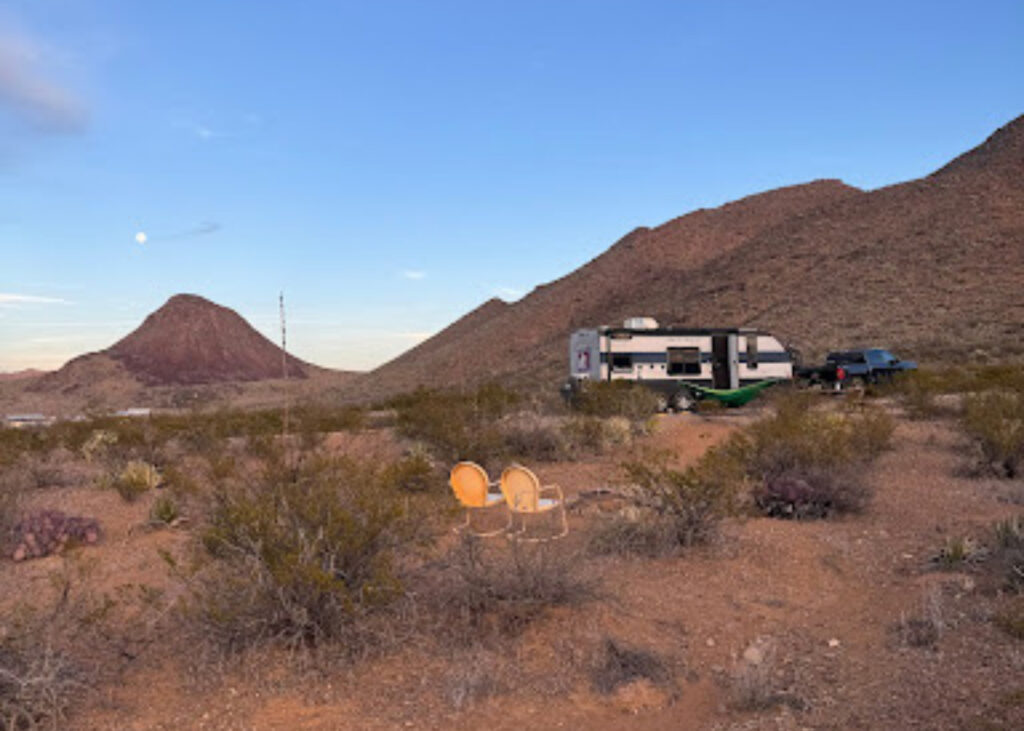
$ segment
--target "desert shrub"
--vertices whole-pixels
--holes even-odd
[[[639,679],[646,679],[657,685],[665,686],[671,683],[672,674],[667,664],[656,654],[648,650],[628,646],[607,636],[602,644],[601,659],[591,671],[591,681],[595,690],[599,693],[607,695],[621,687]]]
[[[754,493],[755,505],[768,517],[803,519],[814,518],[826,518],[834,514],[861,512],[870,500],[871,492],[861,472],[852,468],[832,468],[808,467],[799,470],[767,475],[756,487]]]
[[[610,517],[601,519],[592,526],[588,542],[588,549],[593,553],[600,555],[617,555],[628,554],[652,557],[668,555],[678,551],[681,547],[670,520],[660,519],[649,511],[626,509]]]
[[[128,502],[133,502],[144,493],[158,486],[161,482],[161,476],[155,467],[148,463],[140,461],[131,461],[118,473],[111,478],[110,483],[111,487],[116,490],[123,499]]]
[[[164,493],[159,496],[154,502],[150,511],[150,521],[157,524],[169,525],[173,524],[180,516],[180,508],[177,502],[170,494]]]
[[[1017,515],[1003,521],[998,522],[993,526],[994,542],[994,547],[992,551],[995,570],[1002,574],[1004,587],[1012,591],[1020,592],[1024,590],[1024,517]]]
[[[292,417],[295,431],[300,434],[312,434],[319,435],[331,432],[358,430],[366,425],[366,413],[364,409],[350,406],[338,407],[315,404],[303,404],[293,410]]]
[[[978,466],[981,472],[1007,478],[1015,478],[1024,473],[1024,393],[1002,392],[990,392],[967,397],[962,423],[964,430],[978,448],[979,454]]]
[[[904,646],[919,648],[935,648],[945,627],[940,593],[938,589],[927,592],[922,599],[920,608],[916,612],[902,613],[894,628],[898,642]]]
[[[426,597],[435,606],[436,630],[444,639],[454,641],[482,641],[489,637],[505,637],[517,635],[550,608],[578,604],[593,596],[594,584],[583,572],[578,558],[559,542],[528,544],[516,542],[486,544],[473,536],[465,536],[447,555],[442,574],[436,578]]]
[[[711,448],[695,466],[680,470],[670,466],[666,455],[648,454],[645,459],[625,463],[623,467],[628,482],[622,491],[638,508],[631,522],[641,525],[624,528],[629,518],[621,518],[610,526],[617,534],[598,535],[598,548],[602,541],[613,547],[617,545],[627,552],[658,553],[671,551],[707,542],[715,533],[721,520],[735,511],[738,496],[745,479],[739,464],[718,448]]]
[[[14,546],[10,556],[16,561],[45,556],[60,552],[68,547],[81,544],[94,544],[101,538],[100,522],[93,518],[78,516],[70,516],[58,510],[42,510],[24,515],[11,529],[11,541]]]
[[[524,460],[547,461],[556,461],[565,457],[569,450],[568,441],[557,417],[544,417],[531,413],[520,413],[504,419],[498,424],[504,448],[509,457]]]
[[[572,401],[573,408],[580,413],[589,416],[606,417],[619,416],[634,421],[646,420],[659,410],[659,396],[649,389],[632,381],[620,380],[611,381],[585,382]]]
[[[443,480],[438,479],[437,471],[433,462],[427,454],[421,449],[414,449],[394,463],[384,468],[383,478],[386,483],[400,490],[410,492],[425,492],[435,485],[443,484]]]
[[[247,479],[227,480],[215,486],[201,540],[215,562],[210,573],[197,592],[192,610],[212,639],[229,650],[268,641],[281,641],[291,646],[314,645],[344,637],[358,617],[388,603],[402,592],[393,567],[395,549],[406,540],[405,515],[397,495],[383,483],[381,469],[344,459],[312,458],[293,466],[285,462],[267,463],[259,473]]]
[[[995,624],[1010,636],[1018,640],[1024,640],[1024,602],[1018,597],[1016,601],[1011,602],[994,617]]]
[[[974,538],[961,536],[954,536],[947,539],[932,558],[932,563],[943,570],[954,570],[969,564],[975,564],[984,561],[988,554],[988,550]]]
[[[861,510],[870,499],[870,490],[862,475],[862,467],[889,447],[895,423],[886,412],[873,407],[850,413],[829,412],[812,409],[806,396],[799,394],[777,401],[776,415],[761,420],[730,438],[721,448],[722,458],[739,462],[748,479],[753,483],[755,505],[767,514],[782,517],[826,517],[833,514]]]
[[[634,424],[622,416],[605,418],[593,416],[575,416],[565,422],[562,429],[568,447],[571,451],[579,453],[604,453],[616,447],[628,445],[633,440],[634,432],[643,432],[647,425]]]
[[[68,654],[55,648],[42,631],[36,630],[24,633],[0,634],[0,731],[43,728],[60,728],[65,726],[72,701],[81,688],[81,676]]]
[[[397,411],[396,423],[400,434],[427,443],[446,461],[471,460],[483,463],[505,456],[507,449],[496,421],[511,411],[519,399],[515,393],[497,384],[489,384],[470,392],[444,391],[421,389],[396,399],[389,405]]]

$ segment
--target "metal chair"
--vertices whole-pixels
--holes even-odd
[[[478,537],[488,537],[508,533],[513,518],[509,512],[506,525],[497,530],[481,531],[474,528],[472,516],[479,513],[505,504],[505,497],[500,493],[493,492],[489,489],[497,484],[490,482],[486,471],[478,464],[468,461],[458,462],[452,469],[449,482],[456,498],[466,510],[465,522],[454,529],[458,533],[465,531]]]
[[[557,485],[541,486],[539,479],[531,470],[520,465],[512,465],[503,471],[500,482],[501,490],[510,511],[510,517],[519,516],[520,528],[510,533],[510,537],[529,542],[552,540],[563,537],[568,534],[568,528],[563,490]],[[558,515],[558,532],[552,535],[535,537],[528,535],[527,516]],[[544,497],[545,493],[552,497]]]

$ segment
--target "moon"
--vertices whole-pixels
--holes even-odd
[[[141,245],[146,243],[148,239],[147,235],[144,231],[140,231],[135,234],[134,238],[137,243]]]

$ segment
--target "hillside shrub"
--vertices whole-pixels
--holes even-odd
[[[520,400],[516,393],[498,384],[487,384],[472,391],[441,391],[422,388],[393,400],[390,405],[397,413],[396,421],[399,434],[429,444],[441,459],[447,462],[470,460],[482,463],[503,459],[508,453],[509,449],[498,422],[504,416],[510,413]]]
[[[1021,476],[1024,471],[1024,392],[999,391],[972,395],[966,399],[962,425],[965,432],[972,440],[979,452],[977,470],[983,473],[1011,479]]]
[[[590,672],[593,688],[599,693],[605,695],[611,694],[621,687],[640,679],[645,679],[659,686],[670,686],[672,682],[672,673],[666,662],[652,651],[627,645],[610,637],[605,637],[602,644],[600,660]]]
[[[651,390],[635,382],[622,380],[584,382],[582,389],[573,398],[571,403],[575,411],[583,415],[599,417],[624,417],[632,421],[644,421],[659,411],[659,396]]]
[[[386,488],[380,468],[345,459],[309,458],[294,466],[284,462],[268,462],[257,474],[241,479],[227,480],[215,486],[201,542],[215,562],[211,572],[200,585],[193,606],[197,618],[217,644],[230,650],[268,641],[279,641],[291,646],[310,646],[344,637],[359,617],[388,603],[403,591],[394,571],[395,550],[407,540],[408,522],[396,492]]]
[[[465,536],[448,553],[441,573],[424,593],[424,598],[434,605],[436,628],[443,640],[459,642],[478,642],[517,635],[552,607],[576,605],[594,596],[595,584],[584,572],[578,557],[561,542],[527,544],[520,542],[486,543],[472,536]]]
[[[642,459],[626,463],[622,466],[628,480],[623,492],[635,507],[607,521],[596,530],[591,540],[591,549],[601,553],[631,553],[643,555],[662,555],[707,542],[714,536],[721,521],[735,512],[739,494],[746,481],[740,465],[719,448],[711,448],[696,465],[683,469],[672,468],[666,454],[648,454]]]
[[[870,497],[870,489],[864,479],[863,466],[877,457],[889,446],[895,425],[891,417],[881,409],[869,408],[852,414],[814,410],[804,396],[798,396],[778,402],[777,414],[755,423],[726,442],[722,453],[740,462],[747,477],[753,481],[755,505],[768,516],[793,518],[822,517],[864,509]]]
[[[41,629],[26,632],[0,635],[0,731],[14,731],[22,729],[61,728],[66,727],[67,715],[73,700],[83,686],[81,673],[68,654],[54,647]]]

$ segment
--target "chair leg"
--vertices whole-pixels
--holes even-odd
[[[473,536],[482,538],[495,536],[508,533],[512,523],[511,511],[508,511],[506,524],[502,527],[491,531],[479,531],[474,529],[471,524],[472,510],[484,510],[487,508],[469,508],[466,512],[466,520],[462,525],[458,526],[453,529],[458,535],[467,530]]]

